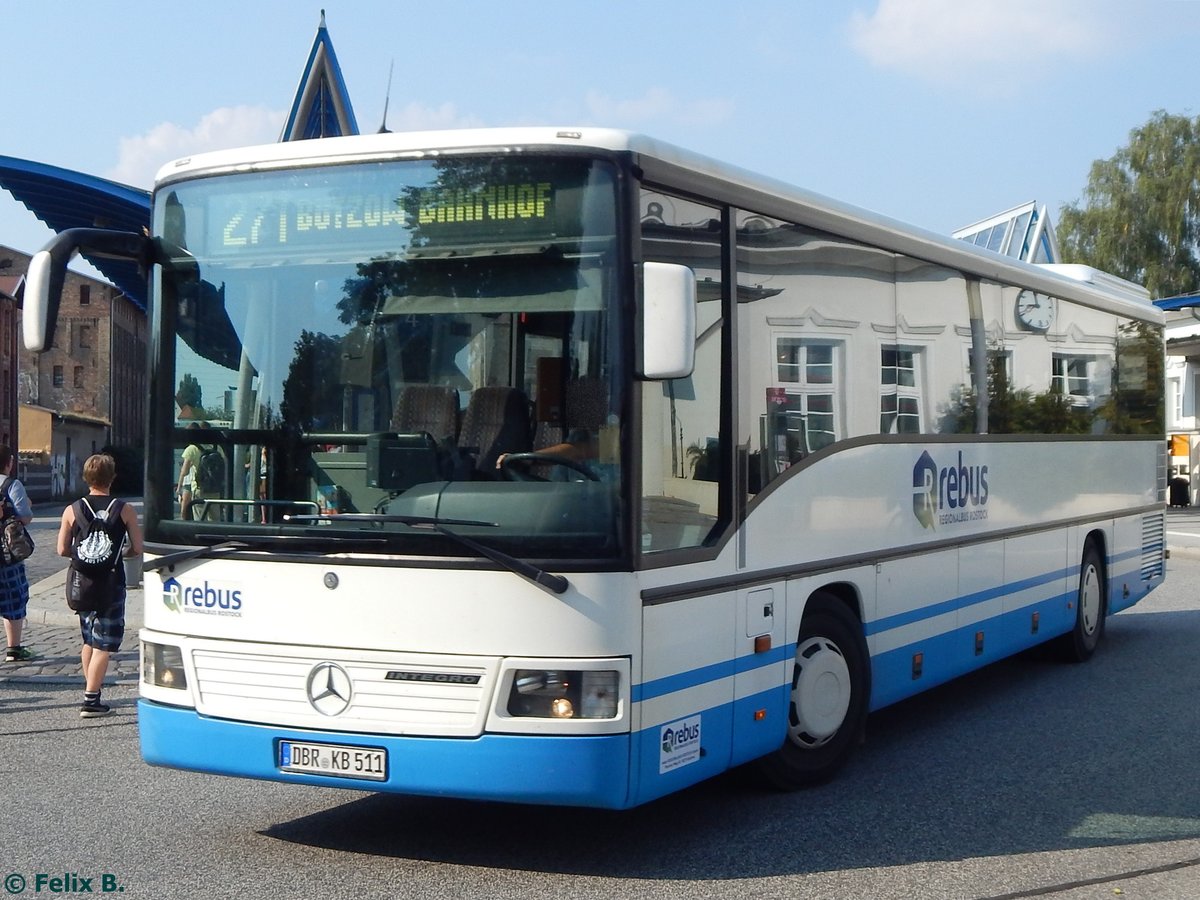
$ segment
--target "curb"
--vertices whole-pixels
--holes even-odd
[[[70,675],[24,675],[19,673],[0,678],[0,684],[68,686],[79,686],[83,680],[82,675],[78,673]],[[138,686],[140,677],[136,674],[116,674],[109,670],[104,679],[102,687],[106,688],[118,686]]]
[[[67,607],[65,595],[68,568],[64,568],[31,586],[26,616],[30,623],[51,626],[79,627],[78,615]],[[127,598],[126,632],[137,632],[143,624],[141,596],[142,587],[127,587]],[[130,616],[130,609],[137,610]]]
[[[27,611],[27,620],[35,624],[63,626],[74,626],[78,624],[78,616],[66,607],[65,588],[68,569],[65,568],[30,587],[30,596]],[[52,605],[51,597],[58,602]]]

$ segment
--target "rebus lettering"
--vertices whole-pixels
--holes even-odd
[[[990,495],[989,468],[986,464],[969,465],[964,459],[964,451],[957,452],[956,464],[944,467],[937,466],[928,451],[923,452],[914,467],[913,480],[913,513],[924,528],[933,528],[937,524],[950,524],[987,519],[985,508]]]
[[[212,587],[207,581],[201,587],[182,587],[184,605],[207,609],[219,609],[233,611],[240,610],[242,605],[241,591],[237,589],[221,589]]]

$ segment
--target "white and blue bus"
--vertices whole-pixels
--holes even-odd
[[[783,789],[829,779],[853,751],[871,712],[1043,641],[1082,662],[1096,650],[1108,615],[1134,604],[1164,580],[1163,318],[1139,288],[1084,268],[1031,266],[781,184],[646,138],[607,130],[528,129],[371,135],[280,144],[182,159],[159,172],[150,236],[66,231],[33,259],[26,293],[27,339],[36,348],[52,338],[62,268],[75,250],[137,257],[151,278],[151,397],[147,443],[145,620],[139,722],[142,756],[153,765],[294,783],[412,794],[616,808],[633,807],[752,760]],[[175,488],[185,451],[201,473],[185,511]]]

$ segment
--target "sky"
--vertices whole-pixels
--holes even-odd
[[[509,0],[504,3],[323,0],[327,24],[361,131],[379,130],[390,85],[387,125],[391,130],[518,125],[605,126],[636,131],[936,232],[949,232],[1031,200],[1047,205],[1054,221],[1062,205],[1081,201],[1092,161],[1111,157],[1155,111],[1200,116],[1195,49],[1200,38],[1200,0],[744,0],[607,0],[603,2]],[[195,152],[277,140],[318,28],[322,6],[272,0],[186,4],[125,0],[121,4],[33,0],[0,0],[0,77],[5,101],[0,113],[0,154],[47,163],[149,189],[160,165]],[[33,253],[53,234],[7,192],[0,190],[0,244]]]

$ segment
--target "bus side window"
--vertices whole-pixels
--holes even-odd
[[[670,381],[642,381],[642,552],[655,552],[701,546],[721,529],[721,484],[726,468],[721,457],[721,410],[723,362],[722,255],[720,211],[679,198],[646,191],[642,197],[642,243],[644,260],[683,264],[693,269],[698,283],[695,365],[692,375]]]

